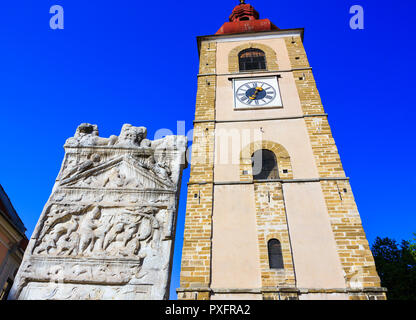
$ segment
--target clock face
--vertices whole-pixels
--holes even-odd
[[[238,88],[236,94],[239,101],[247,105],[259,106],[263,106],[267,105],[271,102],[276,98],[276,90],[270,85],[264,82],[256,81],[252,81],[254,82],[249,82],[244,84]]]
[[[242,78],[234,79],[234,86],[235,108],[238,109],[277,108],[282,107],[282,104],[277,77],[263,77],[259,78],[244,79]]]

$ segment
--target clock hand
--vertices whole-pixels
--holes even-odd
[[[251,97],[250,95],[249,99],[254,100],[256,99],[258,93],[264,90],[263,89],[262,87],[257,87],[255,92]]]

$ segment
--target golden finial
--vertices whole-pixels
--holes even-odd
[[[240,0],[240,5],[243,4],[245,4],[245,0]]]

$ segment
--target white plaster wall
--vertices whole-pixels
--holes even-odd
[[[295,81],[292,73],[281,73],[278,80],[281,98],[283,107],[273,108],[260,108],[249,110],[235,109],[233,81],[229,79],[229,76],[219,76],[217,79],[216,104],[216,120],[219,121],[238,120],[257,119],[264,119],[301,116],[303,115]],[[266,74],[252,74],[244,76],[244,79],[259,79],[260,82],[262,77],[270,77]]]
[[[297,282],[297,287],[302,288],[345,288],[346,284],[344,278],[344,273],[337,252],[336,245],[330,223],[329,218],[320,183],[302,183],[290,184],[283,184],[284,197],[287,213],[287,217],[292,246],[294,263]]]
[[[232,41],[234,42],[217,43],[217,72],[218,76],[217,80],[216,97],[216,120],[234,120],[257,119],[298,116],[302,115],[301,103],[299,99],[295,81],[291,72],[282,72],[278,74],[282,77],[278,79],[283,106],[284,108],[248,110],[234,110],[234,103],[233,82],[229,80],[230,77],[229,72],[228,59],[230,52],[235,48],[248,42],[246,41]],[[277,59],[280,70],[290,70],[291,66],[284,38],[277,38],[276,39],[256,40],[250,41],[256,43],[260,43],[268,46],[276,52]],[[271,75],[258,73],[235,74],[239,77],[252,78],[261,76],[266,77]]]
[[[268,39],[261,39],[261,40],[253,38],[252,40],[248,41],[247,40],[241,41],[217,42],[217,62],[216,66],[217,70],[217,74],[228,74],[229,72],[228,62],[229,52],[235,48],[242,45],[247,44],[248,42],[264,44],[272,48],[276,52],[278,65],[280,70],[287,70],[291,69],[291,65],[289,57],[284,38]]]
[[[214,193],[213,228],[212,253],[212,288],[224,289],[231,288],[261,288],[261,278],[259,260],[259,256],[255,215],[254,189],[253,185],[225,185],[223,186],[215,186]]]
[[[262,300],[262,294],[215,294],[211,295],[211,300],[233,300],[231,301],[246,300],[250,301],[253,300]]]
[[[304,119],[252,122],[218,123],[216,126],[215,160],[214,175],[216,182],[234,181],[240,181],[240,151],[252,142],[264,140],[275,142],[282,145],[288,152],[291,158],[294,179],[301,179],[318,178],[319,176],[316,166]],[[233,138],[227,138],[228,133]]]
[[[294,179],[311,179],[319,177],[304,119],[289,119],[269,121],[221,122],[230,120],[245,120],[292,117],[303,116],[293,73],[281,73],[282,77],[279,81],[283,104],[282,109],[247,110],[241,111],[234,110],[233,88],[228,69],[228,54],[234,48],[246,42],[236,41],[217,44],[217,67],[216,120],[220,122],[216,124],[215,161],[214,172],[215,182],[240,181],[240,154],[242,149],[252,142],[264,140],[276,142],[286,148],[291,158]],[[255,213],[255,199],[253,185],[234,185],[222,186],[216,185],[214,192],[212,271],[212,288],[261,288],[261,281]],[[283,185],[284,195],[298,288],[345,288],[345,283],[343,271],[338,255],[320,183],[289,183]],[[252,40],[272,47],[276,52],[280,70],[287,70],[291,68],[284,40],[284,39]],[[345,299],[348,295],[306,295],[301,299]],[[233,299],[234,295],[216,294],[212,299]],[[261,74],[250,74],[254,77]],[[235,294],[235,298],[243,296]]]

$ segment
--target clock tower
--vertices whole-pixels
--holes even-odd
[[[214,35],[198,37],[200,64],[194,126],[194,134],[183,246],[180,286],[177,290],[179,299],[210,299],[214,300],[263,299],[281,300],[288,299],[385,299],[385,289],[380,287],[380,282],[347,176],[342,165],[303,45],[303,29],[280,29],[267,19],[260,19],[259,13],[249,4],[240,1],[225,24]]]

